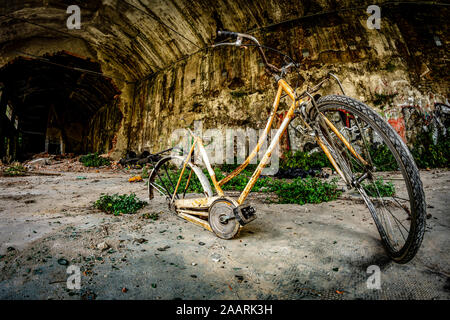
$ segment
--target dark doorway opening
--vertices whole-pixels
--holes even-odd
[[[89,152],[107,152],[112,146],[112,140],[120,125],[122,118],[122,114],[119,107],[120,101],[120,92],[115,86],[110,79],[101,75],[101,69],[99,64],[90,60],[76,56],[68,52],[64,51],[53,55],[46,55],[42,58],[36,59],[24,57],[16,58],[0,70],[0,159],[5,158],[23,160],[36,153],[45,152],[52,154],[70,153],[81,154]]]

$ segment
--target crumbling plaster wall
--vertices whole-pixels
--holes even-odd
[[[405,120],[405,108],[413,109],[423,117],[432,114],[435,103],[448,104],[448,73],[440,71],[440,65],[446,60],[447,27],[437,28],[430,19],[434,13],[421,18],[435,30],[442,42],[441,47],[435,44],[432,30],[425,36],[417,31],[416,37],[406,38],[403,29],[416,28],[418,20],[411,21],[409,25],[399,25],[402,21],[394,20],[398,12],[390,19],[383,19],[381,30],[369,30],[366,26],[367,15],[351,13],[340,16],[323,17],[315,21],[308,21],[254,33],[262,43],[289,53],[302,63],[299,91],[331,71],[338,75],[343,84],[346,94],[360,100],[377,109],[392,125],[397,126],[400,134],[411,143],[415,132],[422,130],[423,123],[408,123],[408,116]],[[202,120],[204,129],[213,128],[223,129],[237,127],[263,128],[270,111],[276,90],[273,80],[265,73],[255,50],[225,47],[206,50],[176,64],[170,69],[140,83],[136,88],[133,112],[129,112],[129,138],[127,148],[138,151],[147,150],[156,151],[169,145],[170,134],[177,128],[193,127],[194,121]],[[340,88],[335,84],[324,88],[322,94],[340,94]],[[290,131],[291,147],[295,149],[302,142]],[[298,78],[295,74],[288,77],[294,85]],[[272,60],[281,64],[280,58],[274,55]],[[283,103],[280,111],[286,110],[289,104]],[[379,102],[380,96],[386,100]]]
[[[39,55],[63,49],[100,62],[104,74],[110,76],[121,91],[119,106],[123,115],[114,143],[91,142],[109,152],[117,159],[127,150],[139,152],[145,150],[156,151],[169,145],[170,134],[177,128],[193,126],[194,121],[203,120],[203,128],[263,127],[275,94],[274,81],[265,74],[254,48],[238,49],[230,47],[202,50],[214,42],[217,30],[250,31],[264,44],[286,52],[302,63],[300,78],[292,74],[289,79],[295,83],[298,79],[301,88],[313,83],[329,71],[333,71],[342,81],[347,94],[367,103],[389,119],[402,119],[406,105],[418,110],[421,115],[433,110],[435,102],[448,102],[448,6],[419,4],[407,4],[397,5],[384,1],[344,1],[326,0],[302,1],[233,0],[211,1],[170,0],[166,1],[146,0],[115,0],[71,1],[82,8],[82,29],[69,31],[64,30],[67,5],[59,0],[23,0],[1,9],[10,15],[66,32],[56,33],[16,19],[3,18],[0,31],[0,67],[18,55],[18,51]],[[366,7],[378,3],[382,9],[381,30],[368,30],[366,23],[368,16]],[[334,85],[323,89],[322,94],[339,93],[338,87]],[[270,60],[276,64],[282,63],[280,56],[270,55]],[[377,94],[388,99],[381,104],[376,104]],[[281,109],[287,109],[287,104],[282,104]],[[441,42],[438,47],[435,37]]]

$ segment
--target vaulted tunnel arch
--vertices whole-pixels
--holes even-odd
[[[432,108],[435,102],[446,103],[448,95],[448,30],[447,23],[450,7],[443,1],[377,1],[382,9],[382,29],[372,30],[367,28],[367,8],[374,1],[326,0],[299,1],[295,0],[226,0],[220,1],[160,0],[6,0],[0,2],[0,68],[26,53],[41,57],[46,54],[56,55],[48,59],[59,59],[57,53],[63,50],[92,59],[91,63],[78,60],[79,66],[100,71],[113,78],[121,93],[120,100],[111,100],[107,107],[100,105],[106,90],[99,87],[100,97],[93,97],[101,78],[87,73],[80,81],[80,72],[66,71],[67,82],[80,92],[72,96],[70,106],[88,104],[82,107],[93,125],[85,126],[83,142],[76,144],[81,152],[93,150],[109,150],[112,135],[117,135],[116,146],[110,155],[117,160],[128,150],[156,152],[170,145],[169,137],[174,130],[193,125],[194,121],[202,120],[205,128],[240,127],[249,123],[256,128],[263,127],[274,95],[272,81],[265,73],[254,50],[237,50],[233,48],[209,48],[212,43],[225,39],[216,37],[218,29],[251,33],[263,44],[288,53],[301,63],[301,86],[311,85],[330,70],[340,77],[348,94],[372,105],[377,95],[388,96],[397,89],[402,92],[395,97],[395,109],[388,117],[401,118],[402,106],[407,103],[413,106]],[[67,30],[68,5],[78,5],[81,10],[81,29]],[[33,97],[37,114],[49,107],[49,101],[38,97],[48,96],[40,91],[50,89],[34,88]],[[56,80],[54,96],[72,94]],[[323,94],[340,92],[338,87],[329,86]],[[269,60],[275,64],[281,63],[281,57],[273,55]],[[116,105],[120,106],[124,119],[120,120]],[[1,106],[2,116],[6,111],[5,101]],[[72,58],[58,62],[69,64]],[[1,78],[7,93],[6,80]],[[0,153],[6,150],[2,143]]]
[[[119,106],[120,100],[120,92],[111,80],[102,76],[99,64],[88,59],[82,58],[64,51],[51,55],[44,55],[45,60],[26,57],[18,57],[0,69],[0,81],[2,86],[1,109],[2,118],[1,135],[2,143],[0,149],[1,155],[19,159],[27,158],[31,154],[46,151],[50,153],[74,153],[78,154],[97,151],[102,152],[108,151],[112,146],[112,140],[120,125],[122,116]]]

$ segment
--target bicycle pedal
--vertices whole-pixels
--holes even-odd
[[[243,226],[256,219],[257,218],[255,209],[251,206],[241,207],[243,206],[239,206],[233,209],[233,211],[235,216],[239,223]]]

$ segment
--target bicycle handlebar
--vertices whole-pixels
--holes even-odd
[[[218,33],[219,37],[220,35],[229,36],[237,36],[237,33],[236,32],[226,31],[218,31]]]
[[[266,68],[271,74],[275,73],[279,73],[284,72],[279,68],[269,63],[268,62],[263,50],[262,51],[262,46],[261,46],[256,38],[250,35],[246,34],[229,31],[218,31],[218,35],[230,36],[234,36],[237,37],[236,42],[232,43],[222,43],[214,44],[213,47],[221,46],[226,45],[239,46],[237,47],[244,46],[246,45],[241,43],[243,39],[247,39],[255,43],[256,48],[257,47],[264,64]]]

